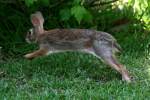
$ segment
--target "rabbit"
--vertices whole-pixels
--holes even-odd
[[[98,31],[94,30],[86,29],[54,29],[46,31],[43,27],[44,21],[44,19],[42,13],[39,11],[36,12],[32,14],[31,15],[31,23],[33,24],[33,28],[32,28],[28,31],[26,36],[26,40],[28,43],[32,43],[34,42],[38,44],[39,46],[39,50],[37,50],[31,53],[26,54],[24,57],[28,59],[32,59],[37,57],[47,55],[53,53],[62,52],[70,50],[75,51],[87,52],[92,54],[101,59],[101,60],[112,68],[114,69],[122,75],[122,79],[126,81],[127,82],[131,82],[131,78],[128,71],[127,70],[117,59],[115,55],[116,53],[121,51],[121,47],[120,46],[117,42],[115,38],[111,35],[105,32]]]

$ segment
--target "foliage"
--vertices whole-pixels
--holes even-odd
[[[136,31],[139,35],[138,36],[140,37],[144,35],[146,36],[149,31],[150,23],[149,25],[150,19],[149,21],[150,3],[146,0],[137,0],[139,1],[133,0],[15,0],[9,1],[11,0],[7,0],[3,1],[0,1],[1,6],[0,7],[0,18],[2,19],[0,25],[0,46],[2,46],[4,51],[7,52],[10,50],[9,47],[13,47],[13,45],[17,45],[23,43],[24,45],[26,32],[31,26],[32,28],[30,21],[30,14],[38,10],[42,12],[46,21],[44,25],[46,29],[61,28],[87,28],[99,30],[109,32],[115,35],[121,32],[123,33],[124,32],[134,34]],[[117,21],[120,21],[121,25],[116,24]],[[123,24],[124,21],[128,23]],[[139,33],[143,33],[142,35]]]
[[[2,55],[0,55],[0,99],[7,99],[11,100],[18,99],[20,100],[33,99],[39,100],[44,99],[64,99],[68,100],[73,99],[84,99],[82,100],[91,99],[96,100],[100,99],[131,100],[137,100],[150,99],[149,93],[150,83],[150,62],[149,64],[150,56],[150,37],[149,32],[150,24],[150,4],[149,0],[0,0],[0,48],[2,45]],[[30,22],[30,14],[38,10],[43,13],[45,19],[45,23],[44,25],[46,29],[61,28],[86,28],[99,30],[109,32],[115,36],[121,45],[123,49],[122,55],[120,57],[121,62],[126,65],[131,74],[134,78],[133,83],[127,84],[121,81],[120,75],[102,63],[98,59],[91,55],[86,54],[77,52],[71,52],[55,54],[49,55],[51,56],[42,57],[29,61],[21,57],[26,53],[31,51],[37,49],[37,45],[33,44],[30,45],[26,43],[24,39],[27,31],[32,26]]]

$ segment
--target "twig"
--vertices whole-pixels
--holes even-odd
[[[15,4],[17,2],[14,0],[0,0],[0,3],[7,4]]]
[[[53,8],[64,2],[66,0],[60,0],[59,2],[55,3],[55,4],[50,6],[49,8]]]
[[[89,5],[92,7],[99,6],[102,5],[100,6],[110,4],[116,2],[120,0],[113,0],[111,1],[105,2],[101,2],[97,4],[93,4]]]

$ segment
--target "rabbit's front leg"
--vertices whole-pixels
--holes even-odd
[[[48,51],[49,50],[42,48],[44,49],[40,49],[35,51],[31,53],[26,54],[24,57],[28,59],[32,59],[40,56],[47,55]]]

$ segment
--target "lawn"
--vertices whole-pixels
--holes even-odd
[[[52,54],[48,56],[37,58],[30,61],[23,58],[23,54],[31,51],[37,47],[33,46],[26,44],[27,45],[18,46],[14,47],[14,54],[16,54],[0,64],[0,100],[54,100],[97,100],[139,100],[150,100],[150,57],[145,49],[138,49],[142,43],[142,42],[137,43],[133,39],[134,43],[130,45],[130,41],[124,40],[126,41],[120,43],[124,50],[119,57],[120,61],[124,64],[134,78],[133,83],[127,83],[122,81],[120,74],[110,68],[95,57],[89,54],[76,52],[71,52]],[[142,46],[146,48],[147,44],[143,44],[145,43],[144,41]]]
[[[0,0],[0,71],[0,100],[150,100],[150,0]],[[121,75],[111,68],[103,63],[101,60],[90,54],[78,52],[71,52],[57,53],[29,60],[26,59],[22,56],[39,48],[36,44],[26,44],[25,39],[27,33],[30,28],[39,26],[38,23],[41,23],[39,30],[41,33],[43,18],[38,14],[40,21],[32,15],[39,10],[43,15],[44,20],[43,27],[45,30],[49,30],[57,28],[60,29],[64,28],[67,29],[77,28],[92,29],[107,32],[114,36],[122,48],[122,52],[117,55],[118,58],[121,63],[126,66],[134,80],[130,84],[121,80]],[[32,31],[39,33],[35,30]],[[89,35],[91,32],[87,32]],[[78,39],[78,36],[74,37]]]

